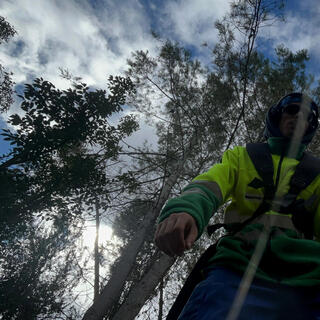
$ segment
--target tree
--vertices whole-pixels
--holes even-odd
[[[1,318],[5,320],[14,319],[21,319],[32,320],[40,317],[42,319],[61,319],[64,313],[65,318],[76,320],[79,316],[79,312],[73,307],[70,304],[74,297],[73,291],[79,280],[79,268],[73,263],[76,258],[78,260],[81,255],[76,249],[76,240],[80,232],[75,232],[67,225],[56,220],[52,225],[42,222],[42,225],[35,224],[28,226],[24,229],[24,237],[20,236],[13,241],[2,241],[0,248],[1,252],[0,299],[0,312]]]
[[[11,77],[12,73],[6,70],[4,66],[0,64],[0,112],[7,111],[10,107],[13,102],[13,97],[12,99],[13,91],[12,87],[14,83]],[[4,17],[0,16],[0,45],[9,41],[9,39],[15,35],[16,31],[10,23],[6,21]]]
[[[115,185],[127,179],[125,175],[115,177],[106,172],[104,163],[108,159],[116,159],[121,149],[119,141],[137,129],[137,123],[131,115],[121,117],[117,124],[111,125],[108,120],[112,115],[121,112],[127,93],[134,90],[130,79],[109,77],[109,94],[104,90],[90,90],[85,83],[80,83],[67,90],[56,89],[53,84],[38,78],[31,84],[26,85],[21,104],[22,114],[13,114],[8,120],[17,130],[3,129],[2,134],[13,146],[11,150],[1,158],[0,173],[2,191],[0,201],[1,222],[0,233],[0,251],[6,259],[1,275],[0,294],[4,294],[9,287],[11,293],[1,306],[0,313],[5,319],[20,318],[33,319],[37,316],[50,317],[54,314],[62,316],[67,310],[70,318],[73,311],[69,305],[71,289],[78,283],[80,270],[74,267],[74,261],[79,259],[75,251],[76,241],[86,212],[95,209],[92,205],[98,196],[100,208],[105,208],[109,200],[108,188],[111,183]],[[52,232],[47,231],[50,224]],[[20,299],[13,298],[19,294]],[[14,268],[17,263],[20,268]]]
[[[137,242],[132,240],[130,243],[130,250],[124,254],[121,263],[124,268],[117,267],[117,277],[114,273],[107,285],[103,290],[99,301],[93,304],[83,319],[97,319],[101,317],[113,308],[114,300],[120,295],[128,275],[146,235],[154,225],[157,217],[162,207],[169,196],[173,186],[177,181],[183,171],[187,160],[193,155],[198,154],[201,158],[201,154],[195,149],[198,138],[195,131],[199,127],[191,128],[192,122],[196,117],[193,119],[189,116],[193,112],[192,107],[185,117],[188,121],[185,126],[181,125],[180,114],[172,116],[172,121],[176,126],[172,129],[177,131],[179,135],[175,138],[163,140],[162,147],[154,153],[150,152],[142,153],[141,156],[147,164],[139,173],[143,172],[137,192],[142,193],[145,184],[145,180],[153,179],[155,192],[149,195],[154,199],[153,205],[145,219],[143,225],[137,233],[135,238]],[[195,77],[192,82],[193,75],[198,75],[199,69],[199,64],[192,61],[186,51],[169,43],[162,50],[160,57],[162,59],[158,69],[146,71],[152,63],[143,53],[138,53],[136,59],[144,59],[138,67],[143,66],[140,70],[135,70],[135,74],[140,79],[134,82],[138,84],[145,80],[146,73],[153,76],[161,75],[160,83],[155,85],[155,87],[165,87],[159,91],[162,93],[169,88],[168,81],[175,71],[172,67],[170,63],[175,62],[174,57],[180,58],[180,69],[177,73],[186,74],[183,80],[186,83],[191,80],[189,87],[184,91],[183,88],[179,91],[179,98],[187,99],[191,96],[187,90],[200,91]],[[167,105],[169,110],[173,107],[178,109],[182,105],[180,101],[176,100]],[[142,101],[146,106],[149,102],[145,95],[142,97],[138,94],[135,99]],[[165,263],[160,265],[167,269],[172,264],[174,260],[170,259]],[[151,261],[156,261],[159,254],[156,251],[154,256],[152,256]],[[191,135],[191,142],[186,144],[185,142],[189,137]],[[163,130],[172,136],[173,132],[169,130]],[[221,133],[212,133],[212,139]],[[179,89],[179,81],[174,88]],[[171,145],[165,146],[169,140]],[[163,270],[161,270],[158,276],[162,275]],[[114,283],[117,287],[116,289],[111,283]],[[134,61],[131,66],[135,66]],[[148,199],[148,195],[144,196]],[[168,260],[164,256],[163,259]],[[189,127],[191,130],[189,134]]]
[[[3,156],[0,169],[6,184],[0,207],[4,222],[8,216],[23,220],[36,212],[42,212],[53,208],[63,202],[73,203],[76,208],[78,200],[88,205],[94,202],[96,194],[100,194],[105,185],[109,182],[101,164],[107,158],[116,158],[120,150],[119,141],[138,127],[132,116],[124,116],[116,127],[108,124],[108,119],[113,113],[121,111],[121,106],[125,101],[126,91],[133,89],[129,79],[117,78],[110,78],[110,94],[107,98],[105,90],[90,91],[86,84],[80,84],[75,88],[62,91],[57,89],[50,83],[41,79],[36,79],[33,85],[27,85],[22,99],[21,108],[25,113],[23,116],[14,113],[9,120],[10,125],[17,126],[15,133],[9,129],[4,129],[2,134],[14,147],[8,154]]]

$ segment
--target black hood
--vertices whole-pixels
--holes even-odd
[[[310,111],[312,115],[308,128],[305,134],[302,139],[302,143],[306,145],[310,143],[316,132],[318,125],[319,109],[315,102],[309,97],[305,94],[295,92],[287,95],[280,99],[278,103],[271,107],[268,111],[265,122],[265,128],[264,135],[266,139],[273,137],[283,137],[283,136],[279,129],[279,125],[281,117],[283,111],[283,107],[291,103],[296,103],[307,102],[310,106]]]

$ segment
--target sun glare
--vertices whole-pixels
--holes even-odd
[[[82,245],[93,249],[94,247],[95,238],[96,234],[96,230],[95,225],[90,224],[85,227],[83,234],[82,241]],[[99,244],[105,243],[107,241],[111,239],[113,231],[111,227],[107,225],[103,224],[100,225],[99,234]]]

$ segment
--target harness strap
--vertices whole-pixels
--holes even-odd
[[[308,153],[304,153],[304,154],[300,162],[297,166],[295,172],[290,181],[290,187],[288,195],[297,195],[311,183],[320,173],[320,159],[317,158]]]
[[[273,176],[274,170],[272,158],[270,150],[269,145],[265,143],[261,144],[262,143],[250,143],[246,145],[246,149],[253,164],[256,170],[262,179],[262,185],[265,189],[264,194],[264,200],[273,200],[275,193],[275,188],[273,180]],[[257,180],[257,179],[251,182],[254,183]]]
[[[273,200],[275,192],[275,188],[273,180],[273,174],[274,170],[272,158],[270,150],[268,144],[254,143],[249,143],[246,147],[249,156],[262,180],[262,181],[256,178],[251,182],[252,187],[258,188],[263,187],[265,188],[263,200],[251,217],[244,221],[240,223],[234,223],[230,224],[224,223],[220,223],[208,226],[207,231],[208,235],[210,236],[217,230],[223,227],[231,234],[235,234],[242,229],[256,218],[270,209],[270,204],[268,201]]]
[[[270,204],[265,201],[262,201],[262,202],[255,212],[253,214],[251,217],[240,223],[218,223],[213,225],[209,225],[207,228],[207,232],[210,237],[215,231],[216,231],[221,228],[225,228],[228,233],[228,235],[233,235],[240,231],[247,225],[250,223],[259,216],[261,215],[270,209]]]
[[[304,234],[306,239],[313,239],[313,231],[314,225],[313,221],[314,217],[314,213],[308,210],[308,202],[313,199],[313,196],[305,202],[303,199],[296,200],[299,193],[312,183],[312,182],[320,173],[320,159],[317,158],[308,153],[304,153],[303,157],[300,162],[297,166],[295,172],[290,181],[290,186],[288,194],[285,195],[282,201],[282,206],[280,209],[281,212],[288,213],[292,213],[292,220],[294,225]]]
[[[305,201],[301,199],[297,200],[297,197],[301,191],[308,187],[312,182],[320,173],[320,159],[317,158],[308,153],[304,153],[302,158],[296,168],[294,173],[289,182],[289,191],[281,200],[281,204],[279,210],[280,213],[292,214],[292,220],[296,228],[304,234],[307,239],[312,239],[313,235],[313,213],[308,211],[305,205]],[[273,166],[271,153],[267,144],[248,144],[246,147],[251,160],[253,163],[257,171],[264,181],[265,189],[268,193],[268,195],[264,197],[263,202],[267,200],[273,200],[275,193],[275,187],[273,187],[273,192],[267,190],[271,190],[271,188],[267,186],[271,184],[270,178],[273,179]],[[251,217],[249,222],[245,221],[247,225],[250,222],[255,218]],[[254,213],[253,217],[257,217],[256,213]],[[269,197],[271,194],[272,198]]]

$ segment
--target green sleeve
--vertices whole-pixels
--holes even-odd
[[[173,213],[186,212],[193,216],[196,221],[198,229],[198,238],[202,233],[213,213],[219,206],[219,201],[215,195],[209,190],[205,190],[207,191],[203,191],[208,195],[206,196],[200,193],[182,193],[179,197],[175,198],[169,200],[166,205],[163,209],[159,218],[159,222],[163,221],[166,218]],[[191,184],[184,189],[186,192],[191,186]],[[205,187],[201,187],[201,189],[205,189]]]
[[[228,199],[234,187],[237,175],[238,165],[238,159],[239,153],[236,147],[234,150],[228,150],[223,156],[221,163],[215,165],[208,171],[198,176],[185,188],[180,196],[169,200],[163,209],[159,218],[159,222],[163,221],[166,218],[173,213],[186,212],[193,216],[197,224],[199,233],[198,238],[202,233],[212,215],[218,208],[223,203]]]

